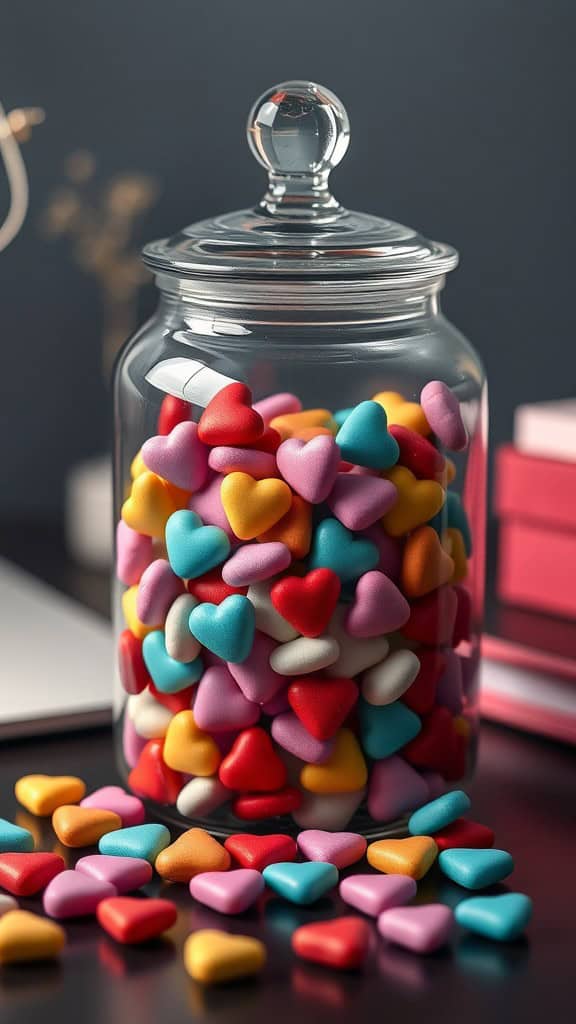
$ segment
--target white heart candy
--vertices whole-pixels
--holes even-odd
[[[329,635],[315,638],[301,637],[280,645],[272,653],[270,657],[270,666],[279,675],[296,677],[314,672],[332,665],[338,657],[340,649],[337,640]]]
[[[383,636],[362,639],[353,637],[348,634],[344,626],[344,620],[348,613],[348,606],[338,605],[328,628],[328,633],[337,640],[340,648],[340,654],[331,667],[331,672],[333,676],[351,678],[380,662],[388,655],[389,645],[387,638]]]
[[[298,632],[280,615],[272,603],[270,597],[270,589],[273,582],[263,581],[254,584],[249,587],[247,595],[255,610],[255,621],[256,629],[266,634],[282,644],[299,636]]]
[[[216,775],[208,777],[195,777],[185,785],[178,795],[176,806],[179,813],[186,817],[193,817],[207,815],[228,800],[232,794],[220,781]]]
[[[172,604],[168,612],[165,623],[165,639],[166,651],[170,657],[180,662],[192,662],[200,652],[201,646],[199,642],[190,631],[188,622],[191,611],[198,603],[197,599],[191,594],[181,594]]]
[[[173,715],[169,709],[157,701],[147,688],[138,694],[130,696],[127,703],[127,712],[137,734],[141,737],[147,739],[164,738]]]
[[[364,674],[362,682],[362,695],[367,702],[373,705],[381,706],[389,704],[399,699],[408,689],[414,681],[420,669],[420,663],[418,657],[413,651],[407,649],[396,651],[388,656],[384,661],[374,666]]]

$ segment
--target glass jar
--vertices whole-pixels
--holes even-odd
[[[328,176],[347,150],[350,128],[343,104],[328,90],[311,82],[291,82],[276,86],[257,101],[248,120],[248,143],[269,174],[269,187],[259,206],[201,222],[144,249],[144,261],[155,273],[160,296],[157,312],[126,344],[117,362],[115,382],[115,508],[117,527],[115,623],[118,650],[115,710],[119,766],[128,787],[148,800],[159,817],[184,825],[203,825],[215,834],[349,828],[373,837],[396,833],[410,811],[468,776],[473,767],[477,728],[477,669],[483,598],[487,411],[484,371],[472,347],[439,310],[445,274],[457,265],[457,252],[396,223],[343,209],[330,192]]]

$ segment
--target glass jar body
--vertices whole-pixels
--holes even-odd
[[[119,768],[129,787],[150,801],[158,815],[183,826],[202,825],[216,834],[296,831],[301,828],[350,829],[372,836],[395,834],[410,810],[470,775],[474,764],[477,733],[477,668],[483,605],[487,406],[484,372],[472,347],[438,310],[438,287],[389,293],[374,309],[346,313],[297,309],[212,308],[187,298],[185,284],[163,296],[156,315],[126,344],[117,364],[115,382],[115,518],[119,527],[114,600],[116,644],[115,722]],[[411,605],[408,623],[387,633],[383,649],[380,636],[350,637],[345,626],[363,570],[342,583],[339,601],[325,634],[354,649],[352,658],[301,675],[314,685],[347,677],[356,696],[332,737],[314,743],[313,764],[295,754],[294,740],[278,743],[281,716],[286,729],[306,727],[291,696],[298,672],[286,675],[266,701],[253,700],[252,725],[198,730],[193,707],[201,687],[218,686],[218,671],[226,672],[226,682],[254,696],[238,673],[206,647],[200,653],[201,665],[167,683],[144,656],[148,633],[164,634],[166,607],[145,624],[138,618],[140,579],[148,563],[167,560],[162,516],[170,511],[198,508],[203,524],[223,526],[221,501],[204,501],[208,487],[219,493],[222,474],[211,469],[197,492],[173,485],[159,524],[151,527],[127,517],[125,502],[138,491],[138,476],[151,470],[138,456],[146,441],[159,433],[158,423],[170,402],[185,418],[199,421],[203,406],[176,404],[158,386],[158,367],[169,360],[194,361],[249,387],[255,404],[272,394],[295,394],[305,410],[327,410],[343,422],[346,410],[385,392],[403,396],[387,407],[388,423],[427,436],[437,450],[441,469],[403,473],[402,498],[411,509],[405,526],[386,527],[386,517],[349,532],[378,546],[378,560],[371,568],[394,582]],[[422,424],[416,404],[429,381],[443,381],[457,396],[469,439],[466,451],[450,452]],[[430,524],[438,539],[428,553],[439,577],[416,588],[406,585],[407,559],[431,538],[422,539],[422,528]],[[257,731],[262,756],[260,777],[229,787],[242,756],[242,733]],[[198,590],[198,578],[177,583],[173,598],[186,589],[202,603],[216,604],[231,592],[222,587],[222,565],[199,578],[211,586]],[[389,701],[394,668],[417,657],[417,675],[398,699]],[[314,567],[308,550],[294,551],[290,566],[264,582],[264,590],[288,575],[302,577]],[[310,507],[312,540],[322,520],[337,518],[329,498]],[[257,618],[256,637],[267,661],[273,649],[291,640],[264,632]],[[315,431],[337,433],[335,421],[319,419],[311,429],[300,423],[300,440],[307,441]],[[142,548],[129,572],[121,563],[126,534]],[[453,558],[438,570],[438,549]],[[232,552],[242,543],[228,528]],[[384,475],[365,466],[355,473]]]

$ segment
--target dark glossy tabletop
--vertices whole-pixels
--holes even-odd
[[[576,759],[572,749],[493,726],[484,725],[478,771],[470,790],[474,818],[495,828],[498,845],[510,850],[517,862],[510,886],[533,897],[536,910],[526,938],[509,945],[494,944],[458,930],[451,948],[428,957],[419,957],[383,943],[375,933],[371,957],[363,971],[341,974],[296,960],[290,949],[290,934],[300,923],[347,912],[335,895],[308,909],[296,908],[266,893],[257,908],[237,918],[225,918],[194,903],[185,886],[152,885],[148,891],[173,897],[180,907],[179,921],[166,940],[133,949],[116,944],[90,918],[65,924],[69,942],[59,963],[0,967],[0,1019],[2,1024],[81,1023],[86,1024],[178,1024],[189,1019],[226,1022],[283,1020],[384,1021],[388,1024],[439,1021],[473,1024],[489,1021],[541,1021],[549,1018],[560,1024],[573,1018],[576,953],[576,904],[573,869],[576,855]],[[109,730],[1,744],[0,751],[0,815],[33,829],[40,849],[59,848],[49,825],[20,811],[12,794],[16,778],[30,772],[75,773],[83,777],[90,789],[117,781]],[[260,978],[207,991],[189,979],[183,968],[181,949],[185,936],[203,926],[261,936],[268,949],[268,964]],[[454,905],[465,893],[445,880],[435,867],[419,886],[419,901],[440,900]],[[48,566],[44,575],[70,593],[78,589],[53,577]],[[22,900],[22,906],[38,910],[39,900]]]

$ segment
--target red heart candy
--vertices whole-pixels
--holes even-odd
[[[282,789],[286,781],[286,769],[276,752],[268,734],[261,727],[252,727],[242,731],[237,737],[230,751],[220,764],[219,775],[221,783],[231,790],[266,792]]]
[[[266,427],[261,437],[256,441],[248,444],[244,443],[244,447],[268,453],[269,454],[275,454],[282,441],[280,434],[273,427]]]
[[[264,423],[261,416],[252,407],[252,396],[249,388],[245,384],[234,382],[221,389],[211,400],[200,418],[198,426],[198,435],[201,441],[211,446],[251,444],[258,441],[264,433]]]
[[[34,895],[44,889],[52,879],[65,868],[65,862],[61,856],[53,853],[34,852],[30,853],[0,853],[0,887],[17,896],[29,896]]]
[[[227,838],[223,844],[233,858],[241,867],[263,871],[265,867],[273,863],[295,861],[299,849],[294,839],[289,836],[280,834],[274,834],[267,836],[256,836],[248,834],[237,834]]]
[[[236,799],[232,806],[233,814],[240,819],[254,821],[291,813],[301,805],[302,795],[299,790],[291,786],[287,786],[283,789],[271,794],[246,794]]]
[[[277,581],[271,588],[270,595],[272,603],[281,616],[289,622],[298,632],[307,637],[318,637],[326,630],[339,598],[341,587],[340,579],[335,572],[327,568],[317,568],[303,577],[287,576]]]
[[[189,592],[195,596],[200,602],[207,602],[215,604],[219,604],[227,597],[233,594],[247,595],[248,587],[234,587],[227,584],[222,580],[221,572],[221,568],[218,567],[195,579],[189,580],[187,585]]]
[[[154,898],[143,899],[134,897],[110,897],[100,902],[96,911],[98,921],[102,928],[117,941],[124,944],[140,943],[160,935],[175,924],[177,917],[177,909],[175,904],[166,899]]]
[[[158,434],[166,436],[171,433],[172,429],[182,422],[190,420],[191,416],[191,404],[184,400],[170,395],[166,395],[162,402],[159,415],[157,429]]]
[[[131,771],[128,777],[128,783],[131,790],[138,795],[151,799],[162,804],[174,804],[183,785],[183,779],[181,774],[168,767],[163,761],[163,751],[164,741],[160,739],[152,739],[147,742],[143,749],[135,766]]]
[[[434,479],[445,471],[445,458],[430,442],[415,431],[400,425],[391,425],[388,432],[394,437],[398,444],[400,452],[398,460],[398,464],[405,466],[417,477],[421,479]]]
[[[118,650],[118,666],[120,678],[123,686],[128,694],[139,694],[151,681],[142,656],[142,640],[138,639],[130,630],[124,630],[119,637]]]
[[[457,611],[458,599],[454,588],[450,586],[442,586],[432,593],[412,602],[410,606],[411,610],[409,620],[402,628],[402,632],[405,637],[428,646],[434,646],[451,645]]]
[[[440,851],[453,848],[488,848],[493,846],[495,839],[495,834],[493,830],[486,826],[464,818],[459,818],[438,832],[433,837]]]
[[[402,702],[418,715],[428,714],[434,706],[437,684],[446,666],[446,659],[442,653],[433,649],[423,649],[417,653],[420,663],[420,669],[416,678],[402,697]]]
[[[456,733],[454,732],[452,716],[446,707],[437,706],[422,721],[422,728],[419,734],[404,747],[401,752],[403,757],[417,768],[437,771],[443,774],[447,762],[454,751]]]
[[[360,968],[367,955],[371,939],[370,924],[358,916],[345,916],[327,921],[313,922],[297,928],[292,935],[292,948],[297,955],[304,959],[338,969]]]
[[[156,701],[173,712],[174,714],[191,708],[193,694],[195,689],[195,685],[188,687],[173,694],[164,693],[158,690],[152,682],[149,683],[149,691]]]
[[[314,677],[295,680],[288,688],[287,695],[291,707],[309,733],[320,741],[331,739],[345,720],[358,699],[358,685],[350,678],[325,678]]]

